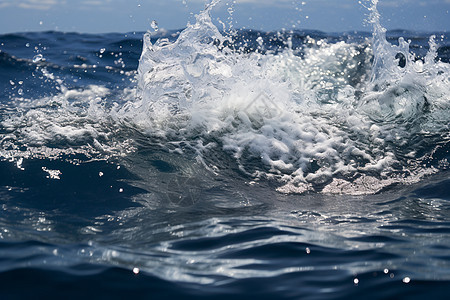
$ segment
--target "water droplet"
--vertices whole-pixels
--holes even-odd
[[[119,193],[122,193],[124,191],[123,188],[119,188]]]
[[[99,176],[101,177],[105,174],[103,172],[99,172]]]
[[[30,47],[30,43],[26,43],[25,45],[27,48]]]
[[[14,81],[10,80],[10,83],[13,87],[15,85]]]
[[[43,21],[39,21],[39,25],[43,25]]]
[[[100,51],[101,55],[102,54],[107,50],[105,48],[101,48]]]
[[[133,273],[135,274],[139,274],[140,271],[139,268],[135,267],[134,269],[133,267]]]
[[[256,40],[257,42],[260,46],[261,48],[263,44],[263,42],[264,42],[262,37],[258,37]]]
[[[311,253],[311,251],[309,247],[306,248],[306,253],[309,254]]]
[[[355,285],[358,285],[359,281],[358,277],[357,279],[356,277],[353,281]]]
[[[384,271],[385,274],[388,274],[389,273],[389,269],[385,268]]]
[[[18,92],[18,93],[21,97],[23,94],[23,89],[19,89]]]
[[[33,57],[33,62],[35,63],[39,62],[43,60],[43,56],[42,54],[38,54]]]
[[[156,31],[158,31],[159,27],[158,29],[158,24],[154,19],[151,23],[151,28],[152,28]]]
[[[403,278],[402,282],[403,280],[403,283],[407,284],[410,283],[411,279],[408,277],[404,277],[406,278]]]

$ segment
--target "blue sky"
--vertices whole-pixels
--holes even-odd
[[[205,0],[61,0],[0,0],[0,33],[54,30],[94,33],[144,31],[150,28],[150,22],[156,19],[160,28],[173,29],[185,28],[187,22],[193,20],[192,16],[200,11],[205,5]],[[367,10],[356,0],[236,0],[233,9],[233,22],[235,27],[265,30],[274,30],[284,28],[314,29],[331,32],[357,30],[370,30],[363,25]],[[379,8],[383,18],[383,25],[389,29],[405,29],[423,31],[450,31],[450,0],[380,0]],[[213,19],[219,18],[228,24],[228,10],[233,0],[224,0],[213,10]]]

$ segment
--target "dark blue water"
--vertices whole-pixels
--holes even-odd
[[[207,21],[199,19],[198,24],[181,32],[153,32],[143,53],[143,33],[97,35],[54,32],[5,34],[0,36],[0,293],[2,299],[33,298],[116,298],[131,297],[187,299],[217,298],[304,299],[390,298],[395,299],[446,298],[450,291],[450,235],[449,118],[450,108],[449,75],[450,45],[446,33],[388,32],[385,45],[375,23],[374,33],[271,32],[239,31],[229,39],[213,35]],[[263,106],[253,106],[254,89],[264,91]],[[401,39],[410,40],[409,48],[389,48]],[[435,56],[426,55],[434,50],[428,37],[436,35]],[[283,106],[287,112],[272,113]]]

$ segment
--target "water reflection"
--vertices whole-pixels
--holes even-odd
[[[450,209],[444,191],[449,188],[445,172],[419,184],[395,187],[378,195],[362,196],[326,195],[322,194],[286,195],[275,192],[270,182],[247,183],[240,178],[213,176],[195,163],[185,165],[185,171],[180,172],[180,165],[173,164],[179,177],[185,175],[189,180],[178,180],[179,195],[190,195],[178,202],[173,200],[173,195],[163,195],[174,185],[159,185],[163,182],[170,182],[170,167],[166,177],[153,173],[149,166],[155,165],[144,160],[130,168],[123,160],[121,172],[126,172],[126,180],[122,179],[115,165],[103,162],[74,167],[78,175],[76,180],[70,177],[72,167],[61,164],[51,167],[62,171],[61,180],[47,179],[41,169],[41,160],[24,166],[29,171],[37,170],[43,179],[36,178],[38,182],[16,180],[22,178],[17,175],[13,194],[10,189],[2,199],[2,209],[10,214],[0,216],[1,231],[3,239],[47,243],[30,246],[20,257],[30,265],[40,266],[43,262],[58,265],[74,265],[82,263],[113,266],[139,271],[172,281],[193,282],[219,286],[229,280],[285,276],[310,276],[320,279],[319,272],[335,272],[336,276],[388,271],[387,277],[398,273],[399,278],[450,280]],[[82,192],[85,185],[99,192],[95,198]],[[1,248],[5,257],[11,255],[11,250]],[[432,185],[436,193],[422,191]],[[190,189],[194,182],[202,190]],[[37,185],[45,194],[37,193]],[[120,186],[124,189],[123,193],[117,192]],[[100,169],[104,176],[97,176]],[[3,182],[4,187],[12,183]]]

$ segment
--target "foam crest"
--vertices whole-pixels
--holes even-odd
[[[390,121],[397,119],[402,122],[417,119],[422,114],[429,111],[434,102],[441,102],[441,97],[435,97],[434,89],[448,96],[448,90],[442,86],[448,84],[448,74],[450,70],[448,64],[436,62],[438,46],[435,41],[435,36],[430,37],[428,54],[421,60],[416,58],[409,48],[410,42],[400,37],[397,45],[390,44],[386,39],[386,30],[380,25],[380,16],[377,9],[378,0],[374,0],[370,9],[371,15],[369,20],[373,27],[373,64],[370,81],[366,86],[364,96],[361,102],[367,112],[375,119],[382,121]]]
[[[125,141],[114,136],[116,132],[121,130],[112,122],[114,109],[106,108],[105,102],[112,92],[104,86],[90,85],[82,89],[69,89],[65,87],[60,79],[55,77],[44,68],[42,72],[53,79],[59,85],[60,93],[38,99],[14,98],[2,113],[2,124],[0,157],[15,161],[25,158],[59,158],[63,156],[72,156],[80,154],[89,159],[96,157],[106,158],[110,155],[119,155],[127,149],[121,146]],[[125,97],[131,93],[126,90],[122,93]]]
[[[221,91],[213,85],[225,78],[231,76],[229,59],[226,52],[222,53],[217,49],[217,44],[221,44],[225,39],[211,21],[209,12],[214,7],[214,2],[206,8],[207,9],[196,17],[197,21],[194,25],[190,25],[182,32],[174,43],[165,38],[160,39],[153,45],[151,41],[151,33],[147,32],[144,36],[144,43],[138,71],[138,90],[137,94],[138,100],[124,107],[123,112],[126,117],[128,111],[139,124],[151,126],[152,119],[165,119],[172,115],[176,115],[191,107],[198,102],[208,102],[212,98],[220,96]],[[197,87],[201,86],[200,81],[205,79],[204,72],[207,72],[211,87],[204,86],[200,91]],[[142,113],[136,114],[136,110]]]

